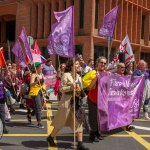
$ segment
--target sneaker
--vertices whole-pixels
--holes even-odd
[[[3,132],[4,134],[8,134],[8,129],[7,131],[6,127],[4,127]]]
[[[31,123],[31,115],[29,114],[28,113],[27,118],[29,123]]]
[[[51,137],[51,134],[48,138],[47,136],[47,142],[48,142],[50,146],[56,147],[57,146],[54,141],[54,139],[55,138]]]
[[[11,122],[11,119],[6,119],[5,122]]]
[[[150,120],[148,113],[149,112],[145,112],[144,115],[146,120]]]
[[[35,111],[34,109],[31,113],[32,117],[33,116],[35,115]]]
[[[104,137],[97,131],[96,130],[95,135],[99,140],[104,140]]]
[[[135,127],[131,125],[127,125],[129,126],[126,126],[126,131],[132,132],[133,129],[135,129]]]
[[[39,128],[44,129],[44,126],[40,123],[38,123],[37,126]]]
[[[89,140],[89,141],[93,143],[94,142],[99,142],[99,140],[94,133],[90,133]]]

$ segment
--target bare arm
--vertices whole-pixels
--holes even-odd
[[[88,90],[89,90],[93,89],[96,84],[98,78],[96,76],[96,78],[92,80],[91,84],[89,85]]]
[[[32,87],[36,85],[37,83],[38,85],[38,81],[35,82],[36,74],[32,74],[30,80],[30,87]]]

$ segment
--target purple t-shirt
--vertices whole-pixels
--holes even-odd
[[[55,69],[52,65],[50,66],[49,66],[45,64],[42,66],[42,71],[44,75],[51,75],[56,74],[56,70]]]

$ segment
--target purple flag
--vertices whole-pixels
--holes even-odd
[[[100,130],[104,131],[108,131],[117,128],[121,127],[126,126],[132,123],[133,119],[139,117],[140,109],[142,103],[144,84],[144,79],[143,77],[123,76],[117,74],[105,73],[100,73],[98,81],[98,108],[99,124]]]
[[[47,47],[49,55],[56,54],[63,57],[74,57],[74,27],[73,29],[74,21],[74,7],[72,6],[70,7],[64,11],[58,12],[54,12],[55,17],[57,20],[57,21],[52,27],[52,31],[48,38],[48,45]]]
[[[33,63],[33,59],[31,50],[28,42],[26,33],[25,28],[23,25],[22,30],[19,37],[21,37],[19,38],[23,41],[26,52],[26,54],[28,57],[31,64]]]
[[[12,49],[12,51],[17,58],[20,65],[21,66],[24,68],[27,66],[25,56],[22,50],[19,40],[17,40],[14,45]]]
[[[117,6],[114,8],[106,14],[103,20],[103,22],[102,27],[101,27],[99,32],[99,36],[109,37],[113,37],[115,26],[118,12],[118,8],[120,7]]]

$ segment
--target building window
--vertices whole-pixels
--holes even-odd
[[[15,26],[15,21],[8,21],[10,22],[6,22],[6,42],[7,40],[11,41],[15,41],[15,28],[16,24]],[[11,33],[11,34],[10,35],[10,33]]]
[[[142,16],[142,21],[141,34],[141,39],[144,39],[144,32],[145,20],[146,17],[144,16]]]
[[[94,60],[95,62],[97,58],[101,56],[103,56],[107,58],[108,60],[108,47],[100,45],[95,45],[94,48]],[[114,56],[115,52],[114,54],[115,50],[115,49],[113,46],[111,49],[109,61],[110,62],[113,60]]]
[[[49,55],[48,52],[47,47],[40,47],[41,53],[42,56],[47,59],[48,57],[49,59]]]
[[[75,54],[78,55],[76,54],[81,54],[82,56],[83,52],[83,46],[81,45],[75,45]]]
[[[84,25],[84,0],[80,0],[80,29],[82,29]]]
[[[103,56],[107,58],[108,51],[107,47],[102,46],[98,45],[95,45],[94,48],[94,61],[96,61],[98,57]]]
[[[140,59],[145,60],[146,58],[146,53],[142,52],[141,53]]]
[[[97,30],[98,26],[98,20],[99,8],[99,0],[96,0],[95,11],[95,27]]]
[[[67,9],[67,5],[66,1],[64,1],[64,5],[65,9]]]
[[[141,54],[140,59],[145,60],[148,64],[149,67],[150,65],[150,60],[149,62],[150,54],[150,53],[141,52]]]

